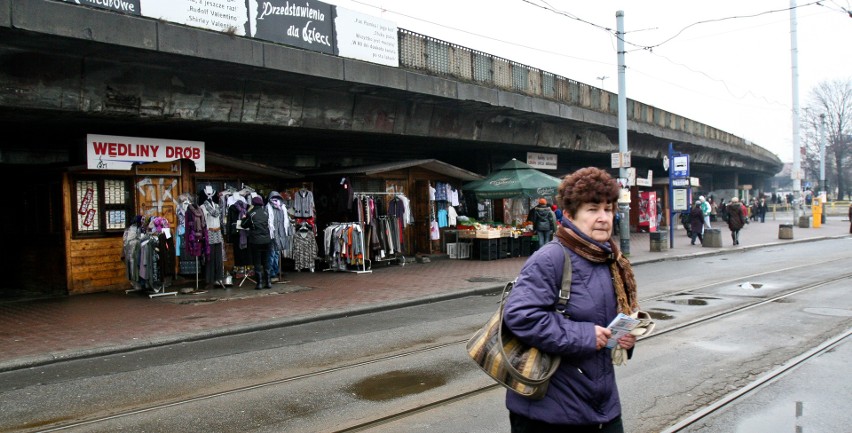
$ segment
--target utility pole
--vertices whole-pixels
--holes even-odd
[[[626,68],[625,64],[624,29],[624,12],[620,10],[616,12],[617,24],[617,34],[618,82],[618,125],[619,151],[622,155],[626,155],[628,151],[627,132],[627,112],[626,93],[625,74]],[[619,231],[620,247],[623,255],[630,255],[630,223],[629,219],[630,199],[630,195],[629,190],[632,185],[627,185],[627,191],[626,198],[623,190],[618,202],[618,209],[621,216]],[[619,176],[623,179],[628,179],[627,167],[620,163]]]
[[[794,198],[793,213],[793,223],[795,226],[798,222],[798,208],[801,204],[802,197],[801,192],[801,171],[800,162],[801,154],[799,114],[798,63],[797,30],[796,15],[796,0],[790,0],[790,18],[792,81],[792,117],[793,151],[793,165],[791,173],[791,177],[793,181],[793,194]]]
[[[824,193],[825,199],[821,201],[822,206],[821,223],[825,223],[825,200],[829,196],[826,187],[825,170],[826,136],[826,129],[825,114],[821,112],[820,117],[820,164],[819,168],[820,172],[820,188],[816,191]]]

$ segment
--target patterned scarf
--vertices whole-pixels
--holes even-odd
[[[564,246],[593,263],[607,263],[610,268],[614,288],[618,305],[618,312],[630,315],[639,309],[637,297],[637,287],[633,271],[629,260],[623,256],[611,237],[607,243],[600,243],[592,241],[580,233],[570,221],[563,219],[564,226],[557,228],[556,237]]]

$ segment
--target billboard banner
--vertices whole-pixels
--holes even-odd
[[[92,7],[132,15],[141,16],[141,7],[140,3],[145,0],[63,0],[67,3],[73,3],[79,5]]]
[[[399,67],[398,44],[398,29],[395,23],[340,7],[336,7],[335,27],[337,46],[336,54],[340,56],[395,67]]]
[[[245,0],[172,0],[168,1],[146,0],[136,0],[141,2],[141,10],[143,16],[189,26],[218,31],[241,36],[245,36],[248,17]]]
[[[306,1],[272,0],[264,1],[248,0],[248,7],[250,33],[251,37],[289,45],[323,53],[334,54],[334,9],[332,5],[316,1]]]

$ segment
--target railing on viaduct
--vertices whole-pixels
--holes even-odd
[[[617,115],[618,95],[586,84],[516,62],[495,56],[403,29],[399,29],[399,58],[401,66],[433,74],[516,92],[609,114]],[[742,138],[706,125],[652,106],[627,99],[627,119],[682,132],[697,136],[739,146],[753,145]]]

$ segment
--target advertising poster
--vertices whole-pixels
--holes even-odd
[[[63,0],[67,3],[73,3],[78,5],[104,9],[129,15],[141,16],[141,0],[114,0],[110,1],[98,0]]]
[[[337,46],[337,54],[340,56],[395,67],[399,67],[398,44],[398,29],[395,23],[340,7],[336,7],[335,27]]]
[[[271,0],[266,1],[248,0],[248,8],[250,37],[285,44],[323,53],[334,54],[334,9],[332,5],[317,1],[305,1]]]
[[[223,32],[241,36],[246,35],[246,28],[248,15],[244,0],[172,0],[168,1],[146,0],[141,0],[141,10],[143,16],[185,25]]]
[[[639,192],[639,219],[638,226],[641,231],[656,232],[657,228],[656,219],[657,221],[656,202],[656,192]]]

